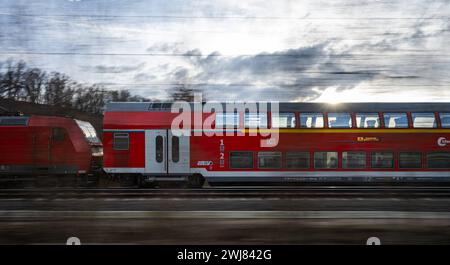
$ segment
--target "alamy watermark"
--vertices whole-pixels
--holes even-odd
[[[272,121],[279,121],[279,102],[228,102],[224,103],[214,102],[202,102],[202,93],[194,93],[194,103],[190,103],[185,101],[177,101],[172,104],[171,113],[179,113],[172,121],[171,128],[172,134],[176,136],[206,136],[210,137],[217,136],[257,136],[261,137],[260,144],[261,147],[274,147],[278,145],[279,139],[279,126],[273,126],[274,124],[269,128],[269,112]]]

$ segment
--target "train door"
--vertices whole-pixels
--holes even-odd
[[[167,130],[145,130],[145,173],[160,174],[167,174]]]
[[[190,159],[189,154],[189,136],[174,136],[170,130],[145,130],[145,173],[158,174],[168,174],[189,173],[190,164],[189,166]]]
[[[174,136],[170,130],[168,132],[168,173],[174,174],[177,173],[190,173],[190,142],[189,136]]]

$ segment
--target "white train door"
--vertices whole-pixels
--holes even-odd
[[[174,136],[170,130],[168,132],[168,173],[172,174],[179,173],[190,173],[190,141],[189,136]]]
[[[167,172],[167,130],[145,130],[145,173],[166,174]]]
[[[189,146],[190,148],[189,136],[176,136],[172,134],[170,130],[145,130],[145,173],[154,174],[165,174],[190,173],[190,161]]]

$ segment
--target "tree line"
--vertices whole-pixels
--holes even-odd
[[[110,101],[121,102],[142,102],[159,101],[154,99],[153,100],[137,95],[132,95],[129,90],[110,90],[99,84],[85,85],[75,81],[65,74],[57,72],[47,72],[35,67],[29,67],[25,62],[21,61],[16,62],[12,60],[4,62],[0,62],[0,98],[12,99],[18,101],[22,101],[39,104],[44,104],[71,108],[94,114],[102,114],[105,104]],[[194,92],[202,92],[201,90],[188,87],[184,85],[177,85],[169,89],[168,99],[172,101],[182,100],[191,102],[194,101]]]
[[[0,98],[4,98],[27,102],[72,108],[95,114],[101,114],[103,110],[105,103],[109,101],[126,101],[141,102],[150,100],[137,95],[133,95],[127,90],[106,90],[103,86],[95,84],[91,85],[86,85],[78,83],[65,74],[57,72],[47,72],[35,67],[29,67],[25,62],[21,61],[16,62],[9,60],[3,63],[0,62]]]

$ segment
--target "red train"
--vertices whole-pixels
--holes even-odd
[[[200,118],[200,125],[181,122],[185,135],[178,135],[171,125],[183,115],[171,112],[172,103],[109,103],[105,112],[103,138],[104,158],[101,142],[97,137],[94,129],[89,123],[69,118],[38,116],[0,116],[0,172],[3,181],[7,177],[44,175],[71,176],[98,176],[102,168],[107,173],[133,185],[159,181],[187,181],[191,187],[201,187],[205,179],[211,184],[224,183],[299,183],[344,181],[355,182],[450,181],[450,103],[349,103],[336,105],[317,103],[279,103],[277,113],[271,104],[265,112],[262,103],[256,105],[260,112],[254,113],[240,107],[230,112],[204,110],[206,105],[198,103],[187,105],[191,111],[184,112],[184,117],[193,120]],[[226,110],[226,103],[220,103],[221,109]]]
[[[7,180],[9,176],[16,178],[22,176],[54,175],[61,176],[89,176],[101,171],[103,151],[101,142],[98,138],[94,129],[90,123],[69,118],[60,117],[38,116],[0,116],[0,170],[1,180]]]
[[[181,116],[171,112],[172,103],[109,103],[105,111],[103,136],[104,156],[104,170],[108,173],[140,184],[148,181],[185,179],[194,187],[201,187],[205,179],[211,183],[249,182],[253,183],[296,182],[300,183],[314,181],[324,182],[345,181],[359,182],[374,181],[450,181],[450,103],[352,103],[338,104],[308,103],[279,103],[279,115],[273,115],[274,106],[268,106],[268,111],[262,111],[262,103],[257,104],[258,114],[238,108],[232,112],[202,111],[202,104],[195,110],[194,104],[190,105],[192,111],[187,116],[211,122],[211,128],[205,129],[197,125],[183,126],[191,135],[176,136],[171,128],[172,123]],[[279,133],[274,146],[261,146],[262,140],[269,138],[262,133]],[[211,136],[209,132],[225,134]],[[222,109],[226,108],[225,103],[221,103]]]

